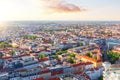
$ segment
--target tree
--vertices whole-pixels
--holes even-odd
[[[4,48],[3,49],[7,47],[12,47],[12,45],[6,42],[1,42],[0,44],[0,48]]]
[[[81,46],[83,46],[83,43],[81,42],[78,44]]]
[[[54,57],[55,59],[59,59],[58,55],[54,55]]]
[[[71,57],[75,58],[75,54],[74,53],[70,53],[70,57]]]
[[[6,47],[5,42],[1,42],[0,45],[1,48],[5,48]]]
[[[40,54],[38,57],[42,59],[46,57],[46,54]]]
[[[12,46],[17,49],[20,47],[16,46]]]
[[[7,44],[7,47],[12,47],[12,45],[11,44]]]
[[[97,79],[99,80],[103,80],[103,75],[102,75]]]
[[[10,53],[11,56],[14,56],[15,51],[14,53],[13,49]]]
[[[93,56],[92,52],[90,52],[89,51],[88,56],[92,58]]]
[[[36,36],[31,35],[27,35],[22,37],[25,39],[36,39],[38,37]]]
[[[111,52],[113,51],[109,51],[108,50],[107,55],[109,59],[112,64],[116,62],[115,61],[119,59],[120,58],[120,54],[119,53]]]
[[[74,61],[71,57],[67,59],[68,62],[72,64],[74,63]]]
[[[50,34],[54,34],[54,31],[53,30],[49,30]]]
[[[97,60],[97,56],[94,56],[94,59]]]
[[[62,51],[55,53],[58,55],[64,54],[68,52],[65,50],[66,51]]]

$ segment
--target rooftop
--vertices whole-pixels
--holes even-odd
[[[111,66],[110,66],[106,72],[108,74],[114,73],[115,74],[119,74],[120,77],[120,64],[115,64]]]

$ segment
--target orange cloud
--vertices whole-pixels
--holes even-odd
[[[83,9],[76,5],[71,3],[64,2],[61,0],[44,0],[47,5],[46,7],[50,10],[54,12],[56,12],[60,13],[58,12],[63,13],[70,13],[81,12],[85,10],[86,9]]]

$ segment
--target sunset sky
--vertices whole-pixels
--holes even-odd
[[[120,20],[120,0],[0,0],[0,21],[19,20]]]

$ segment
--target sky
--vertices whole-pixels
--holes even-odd
[[[13,21],[30,20],[120,20],[120,0],[0,0],[0,21]]]

